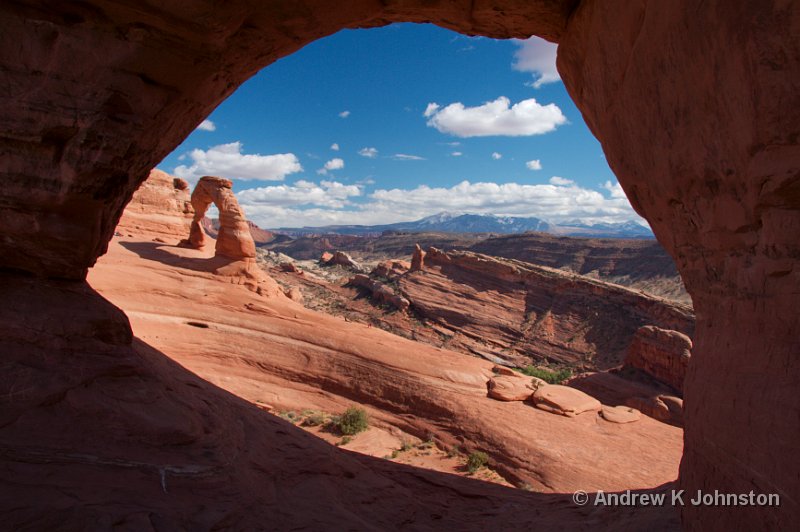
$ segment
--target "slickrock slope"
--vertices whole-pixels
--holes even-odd
[[[409,300],[415,313],[441,326],[444,334],[454,335],[451,341],[491,360],[503,360],[521,365],[529,364],[531,359],[562,363],[587,369],[607,369],[622,364],[633,335],[642,325],[651,325],[693,333],[694,317],[690,308],[611,284],[558,270],[507,259],[499,259],[469,252],[442,252],[431,247],[425,256],[423,270],[409,273],[397,278],[401,293]]]
[[[576,237],[559,237],[542,233],[526,233],[519,235],[500,235],[473,244],[468,250],[489,255],[514,259],[591,276],[606,281],[646,291],[654,295],[690,304],[691,300],[684,288],[673,260],[656,240],[582,238]]]

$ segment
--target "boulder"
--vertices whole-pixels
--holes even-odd
[[[283,262],[279,264],[279,269],[284,272],[291,273],[303,273],[294,263],[290,262]]]
[[[634,408],[623,406],[607,406],[603,405],[601,411],[601,416],[606,420],[613,423],[624,424],[638,421],[641,417],[641,413]]]
[[[602,405],[598,400],[576,389],[567,386],[557,385],[545,385],[537,389],[533,395],[533,400],[536,407],[549,412],[571,417],[578,415],[585,412],[596,412],[602,409]]]
[[[320,264],[326,264],[333,259],[334,255],[329,252],[326,251],[321,254],[319,261]]]
[[[666,395],[660,395],[648,397],[633,397],[626,400],[626,405],[638,409],[642,413],[656,420],[676,426],[683,426],[683,400],[677,397]]]
[[[323,264],[327,266],[333,266],[338,265],[356,271],[360,272],[364,271],[364,268],[348,254],[340,251],[336,251],[331,258]]]
[[[532,382],[531,378],[519,374],[509,375],[496,375],[487,382],[488,397],[502,401],[524,401],[530,398],[532,394],[536,391],[536,387]]]

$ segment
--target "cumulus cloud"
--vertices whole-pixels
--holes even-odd
[[[375,224],[414,220],[443,211],[454,211],[527,217],[534,216],[556,223],[568,222],[577,219],[590,223],[635,221],[642,222],[615,184],[608,181],[598,190],[584,188],[566,179],[557,183],[532,184],[480,182],[476,183],[465,181],[451,187],[430,187],[424,185],[409,189],[379,189],[364,197],[360,186],[343,184],[333,181],[322,181],[318,184],[300,181],[291,186],[282,185],[242,191],[237,195],[249,219],[266,228],[308,226],[335,224]]]
[[[344,163],[343,159],[339,158],[333,158],[325,163],[325,165],[320,169],[316,173],[324,175],[330,171],[337,170],[344,168]]]
[[[358,151],[358,154],[364,157],[369,158],[376,158],[378,153],[377,149],[373,147],[364,147]]]
[[[337,115],[341,118],[346,118],[352,113],[348,110],[346,110],[341,112]]]
[[[545,84],[557,82],[561,79],[556,67],[557,45],[535,36],[528,39],[515,41],[519,47],[514,55],[514,62],[512,66],[515,70],[526,72],[530,72],[534,74],[534,80],[531,85],[537,89]]]
[[[216,130],[216,126],[214,122],[210,120],[206,119],[205,119],[197,126],[196,130],[212,132]]]
[[[557,176],[552,176],[549,181],[551,185],[562,186],[567,186],[574,185],[574,181],[572,180]]]
[[[412,160],[416,161],[421,160],[425,160],[425,158],[420,156],[409,154],[398,153],[391,156],[392,159],[397,160],[408,161]]]
[[[618,199],[627,197],[625,193],[620,184],[616,181],[612,182],[607,180],[603,185],[604,189],[608,190],[612,198],[616,198]]]
[[[193,183],[203,176],[208,175],[220,176],[237,180],[283,180],[286,175],[302,171],[302,167],[297,157],[291,153],[269,155],[253,154],[242,154],[242,142],[232,142],[211,147],[207,150],[196,149],[186,154],[192,161],[192,165],[180,165],[174,169],[174,174]]]
[[[338,143],[333,143],[330,147],[331,150],[335,151],[339,151],[340,148]]]
[[[455,157],[459,157],[463,155],[463,153],[459,151],[455,151],[451,153],[451,156]]]
[[[443,108],[434,103],[429,104],[424,115],[428,118],[427,125],[435,128],[440,132],[462,137],[499,136],[531,136],[550,132],[566,122],[566,118],[558,106],[553,103],[542,105],[533,98],[521,101],[512,105],[508,97],[502,96],[495,100],[476,107],[466,107],[460,102],[453,103]]]
[[[537,170],[541,170],[542,166],[540,160],[536,159],[537,160],[531,160],[526,162],[526,166],[528,169],[536,171]]]
[[[357,185],[346,185],[339,182],[322,180],[319,184],[303,180],[299,180],[291,186],[285,184],[244,190],[237,193],[237,198],[249,214],[252,209],[260,207],[274,208],[279,207],[316,206],[337,209],[345,206],[349,203],[349,198],[359,196],[362,192]]]
[[[493,158],[491,159],[497,160],[501,159],[503,157],[501,153],[497,152],[493,152],[491,156]]]

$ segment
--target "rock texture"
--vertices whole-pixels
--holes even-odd
[[[378,304],[389,305],[394,308],[403,312],[407,311],[410,305],[409,301],[405,298],[397,294],[388,286],[378,281],[372,280],[369,276],[362,274],[358,274],[350,279],[348,283],[350,285],[366,289],[370,294],[371,298]]]
[[[686,373],[691,355],[692,341],[688,336],[677,331],[666,330],[653,326],[642,326],[635,334],[628,349],[625,364],[644,371],[659,380],[671,386],[677,391],[682,393]]]
[[[187,244],[196,248],[201,248],[206,244],[206,239],[202,224],[209,206],[213,203],[219,209],[219,227],[216,241],[215,250],[217,255],[237,260],[255,258],[255,244],[251,235],[248,222],[232,190],[232,181],[223,178],[210,176],[204,176],[199,180],[192,193],[191,200],[195,211]]]
[[[188,183],[182,179],[170,175],[160,170],[154,169],[136,191],[121,218],[117,230],[122,233],[147,234],[172,240],[183,238],[189,231],[191,222],[194,212],[191,202],[189,187]]]
[[[686,442],[680,485],[690,493],[698,489],[786,494],[780,507],[735,508],[683,507],[686,528],[789,528],[800,519],[797,436],[800,401],[795,390],[798,381],[800,258],[800,147],[800,14],[793,2],[661,2],[635,0],[610,7],[600,0],[535,0],[359,2],[346,5],[302,0],[288,4],[243,2],[163,2],[144,6],[96,1],[77,3],[3,3],[0,57],[5,83],[0,99],[4,113],[0,151],[3,155],[0,200],[0,267],[44,277],[80,280],[105,251],[125,205],[150,169],[181,142],[211,110],[257,70],[315,40],[344,28],[381,26],[391,22],[431,22],[469,34],[522,38],[534,34],[559,42],[558,67],[567,89],[602,144],[607,159],[636,210],[645,217],[678,266],[698,315],[692,362],[685,382]],[[135,492],[136,484],[115,499],[149,507]],[[109,489],[84,494],[100,508]],[[83,435],[72,432],[62,448],[73,450]],[[25,515],[41,516],[47,497],[32,497],[42,503]],[[50,523],[63,524],[66,512],[53,512]],[[166,381],[166,369],[153,369],[153,380]],[[61,369],[50,366],[51,378],[58,380]],[[432,515],[407,509],[399,515]],[[98,484],[115,482],[111,475],[96,480]],[[377,528],[396,520],[372,520]],[[195,505],[182,515],[198,515]],[[74,424],[83,419],[67,411]]]
[[[603,406],[601,410],[601,416],[606,420],[613,423],[622,424],[634,422],[638,421],[642,414],[637,410],[633,408],[621,406]]]
[[[424,264],[425,252],[421,248],[418,242],[415,246],[412,257],[410,271],[419,271],[424,268]]]
[[[327,266],[341,266],[353,271],[364,271],[364,268],[348,254],[341,251],[336,251],[328,260],[323,263]]]
[[[409,300],[415,313],[454,336],[449,345],[458,345],[488,359],[523,365],[542,360],[590,369],[605,369],[621,365],[634,335],[641,326],[653,324],[670,329],[679,329],[691,334],[695,320],[690,308],[611,284],[578,275],[508,259],[500,259],[469,252],[444,252],[431,247],[426,254],[424,271],[412,271],[397,280],[401,295]]]
[[[503,374],[495,376],[487,382],[488,395],[490,398],[502,401],[524,401],[530,398],[537,388],[531,378],[518,374],[510,375]]]
[[[725,492],[800,493],[797,415],[791,423],[776,412],[800,412],[800,399],[792,390],[800,378],[797,298],[800,293],[800,179],[800,40],[800,11],[791,3],[772,1],[732,5],[718,0],[697,6],[690,2],[632,2],[622,13],[605,9],[602,1],[580,1],[559,44],[558,65],[566,86],[593,132],[600,138],[609,163],[635,209],[647,218],[656,236],[675,259],[698,316],[692,359],[684,385],[686,443],[680,485],[689,492],[718,489]],[[800,517],[800,501],[793,495],[779,508],[739,508],[724,512],[686,505],[682,510],[687,528],[782,528]]]
[[[596,412],[601,410],[602,406],[598,400],[576,389],[567,386],[557,385],[546,385],[538,388],[534,393],[532,397],[534,403],[536,407],[549,412],[558,414],[569,417],[573,417],[586,412]]]

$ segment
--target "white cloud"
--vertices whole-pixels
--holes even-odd
[[[542,166],[540,160],[536,159],[537,160],[531,160],[526,162],[526,167],[531,170],[541,170]]]
[[[425,158],[420,156],[408,154],[397,153],[397,154],[392,155],[391,158],[397,160],[403,160],[405,161],[410,160],[414,160],[416,161],[421,160],[425,160]]]
[[[339,158],[333,158],[325,163],[323,167],[316,172],[323,175],[328,174],[328,171],[338,170],[344,168],[344,163],[343,159]]]
[[[302,171],[302,167],[297,157],[292,153],[268,155],[254,154],[242,154],[242,142],[232,142],[211,147],[207,150],[195,149],[188,153],[188,157],[193,161],[191,165],[180,165],[174,169],[174,174],[189,181],[193,184],[201,177],[205,175],[219,176],[237,180],[283,180],[286,175]]]
[[[560,81],[560,76],[557,70],[556,65],[557,45],[535,36],[528,39],[514,41],[519,45],[519,49],[514,53],[514,62],[512,66],[515,70],[526,72],[530,72],[534,74],[534,79],[532,86],[537,89],[545,84]]]
[[[493,158],[491,159],[497,160],[501,159],[503,157],[501,153],[497,152],[493,152],[491,156]]]
[[[364,147],[358,151],[358,154],[364,157],[369,158],[376,158],[378,153],[377,149],[373,147]]]
[[[495,100],[476,107],[465,107],[460,101],[441,108],[436,104],[429,104],[425,114],[428,118],[427,125],[435,128],[441,132],[461,137],[496,136],[527,136],[549,133],[567,121],[558,106],[552,103],[541,106],[534,98],[521,101],[513,105],[507,97],[501,96]]]
[[[205,119],[197,126],[196,130],[212,132],[216,130],[216,125],[211,120]]]
[[[463,153],[459,151],[455,151],[451,153],[451,156],[455,157],[459,157],[463,155]]]
[[[346,110],[341,112],[337,115],[341,118],[346,118],[352,113],[348,110]]]
[[[339,144],[337,143],[333,143],[330,147],[331,150],[335,151],[339,151],[340,149]]]
[[[606,181],[602,186],[607,190],[608,190],[612,198],[616,198],[618,199],[623,198],[627,198],[625,193],[620,184],[615,180],[613,184],[611,181]]]
[[[551,185],[562,186],[569,186],[574,185],[574,181],[572,180],[557,176],[552,176],[549,181]]]
[[[249,219],[266,228],[308,226],[335,224],[375,224],[414,220],[443,211],[454,211],[515,216],[537,217],[556,223],[561,223],[579,219],[589,223],[635,221],[642,222],[624,196],[619,197],[618,184],[609,182],[601,186],[608,194],[579,186],[574,183],[557,185],[552,183],[531,185],[514,183],[471,182],[465,181],[451,187],[436,187],[420,186],[410,189],[379,189],[365,197],[360,186],[344,184],[332,181],[322,181],[318,184],[299,181],[293,185],[270,186],[239,192],[237,196]]]
[[[291,186],[286,184],[243,190],[236,194],[239,201],[249,216],[251,211],[265,208],[286,207],[294,207],[307,205],[337,209],[345,207],[349,202],[349,198],[359,196],[361,192],[360,187],[353,185],[346,185],[339,182],[322,180],[319,184],[303,180],[299,180]]]
[[[429,103],[426,108],[423,114],[424,117],[430,117],[438,111],[440,107],[440,105],[436,103]]]

